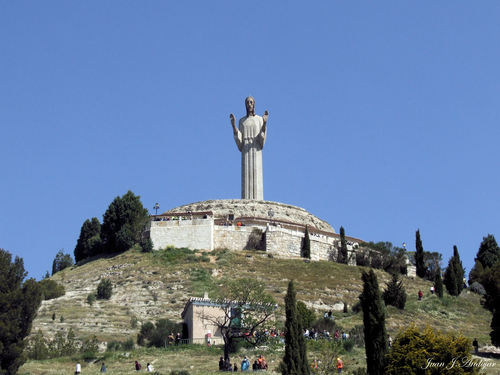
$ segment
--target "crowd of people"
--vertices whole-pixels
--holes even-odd
[[[268,367],[267,361],[265,359],[261,354],[251,365],[249,360],[246,355],[241,362],[240,368],[242,372],[253,371],[267,371]],[[225,361],[223,357],[220,357],[219,364],[219,371],[232,372],[238,372],[238,367],[237,362],[231,363],[228,357]]]
[[[320,331],[313,328],[311,330],[307,329],[304,330],[304,337],[308,339],[312,339],[316,340],[321,339],[327,339],[327,340],[331,339],[340,340],[338,339],[346,340],[350,337],[348,332],[340,332],[339,330],[335,330],[335,331],[332,338],[332,336],[329,331],[325,330]]]

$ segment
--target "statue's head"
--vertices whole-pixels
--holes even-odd
[[[252,96],[248,96],[245,100],[245,104],[247,113],[247,116],[251,115],[255,115],[255,100]]]

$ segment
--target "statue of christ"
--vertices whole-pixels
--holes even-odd
[[[234,116],[231,112],[230,117],[235,141],[238,148],[241,153],[241,199],[263,200],[263,186],[262,151],[266,137],[266,126],[268,118],[268,113],[267,109],[262,117],[255,114],[255,99],[250,96],[245,99],[245,103],[247,115],[239,120],[239,125],[236,129]]]

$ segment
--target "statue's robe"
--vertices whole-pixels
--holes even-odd
[[[237,146],[241,153],[241,199],[263,200],[263,182],[262,151],[266,137],[266,131],[263,127],[263,118],[257,115],[242,117],[239,122],[239,128],[237,132],[234,136]]]

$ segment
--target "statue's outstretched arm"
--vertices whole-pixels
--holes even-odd
[[[269,113],[266,109],[262,117],[263,121],[263,125],[262,130],[265,131],[266,129]]]
[[[266,134],[268,117],[269,114],[267,110],[264,113],[263,117],[262,115],[263,124],[257,138],[260,150],[261,149],[263,149],[265,142],[266,138]]]
[[[236,127],[235,124],[235,118],[233,114],[231,112],[230,117],[230,119],[233,130],[233,135],[239,151],[242,151],[243,143],[243,141],[241,133]]]

